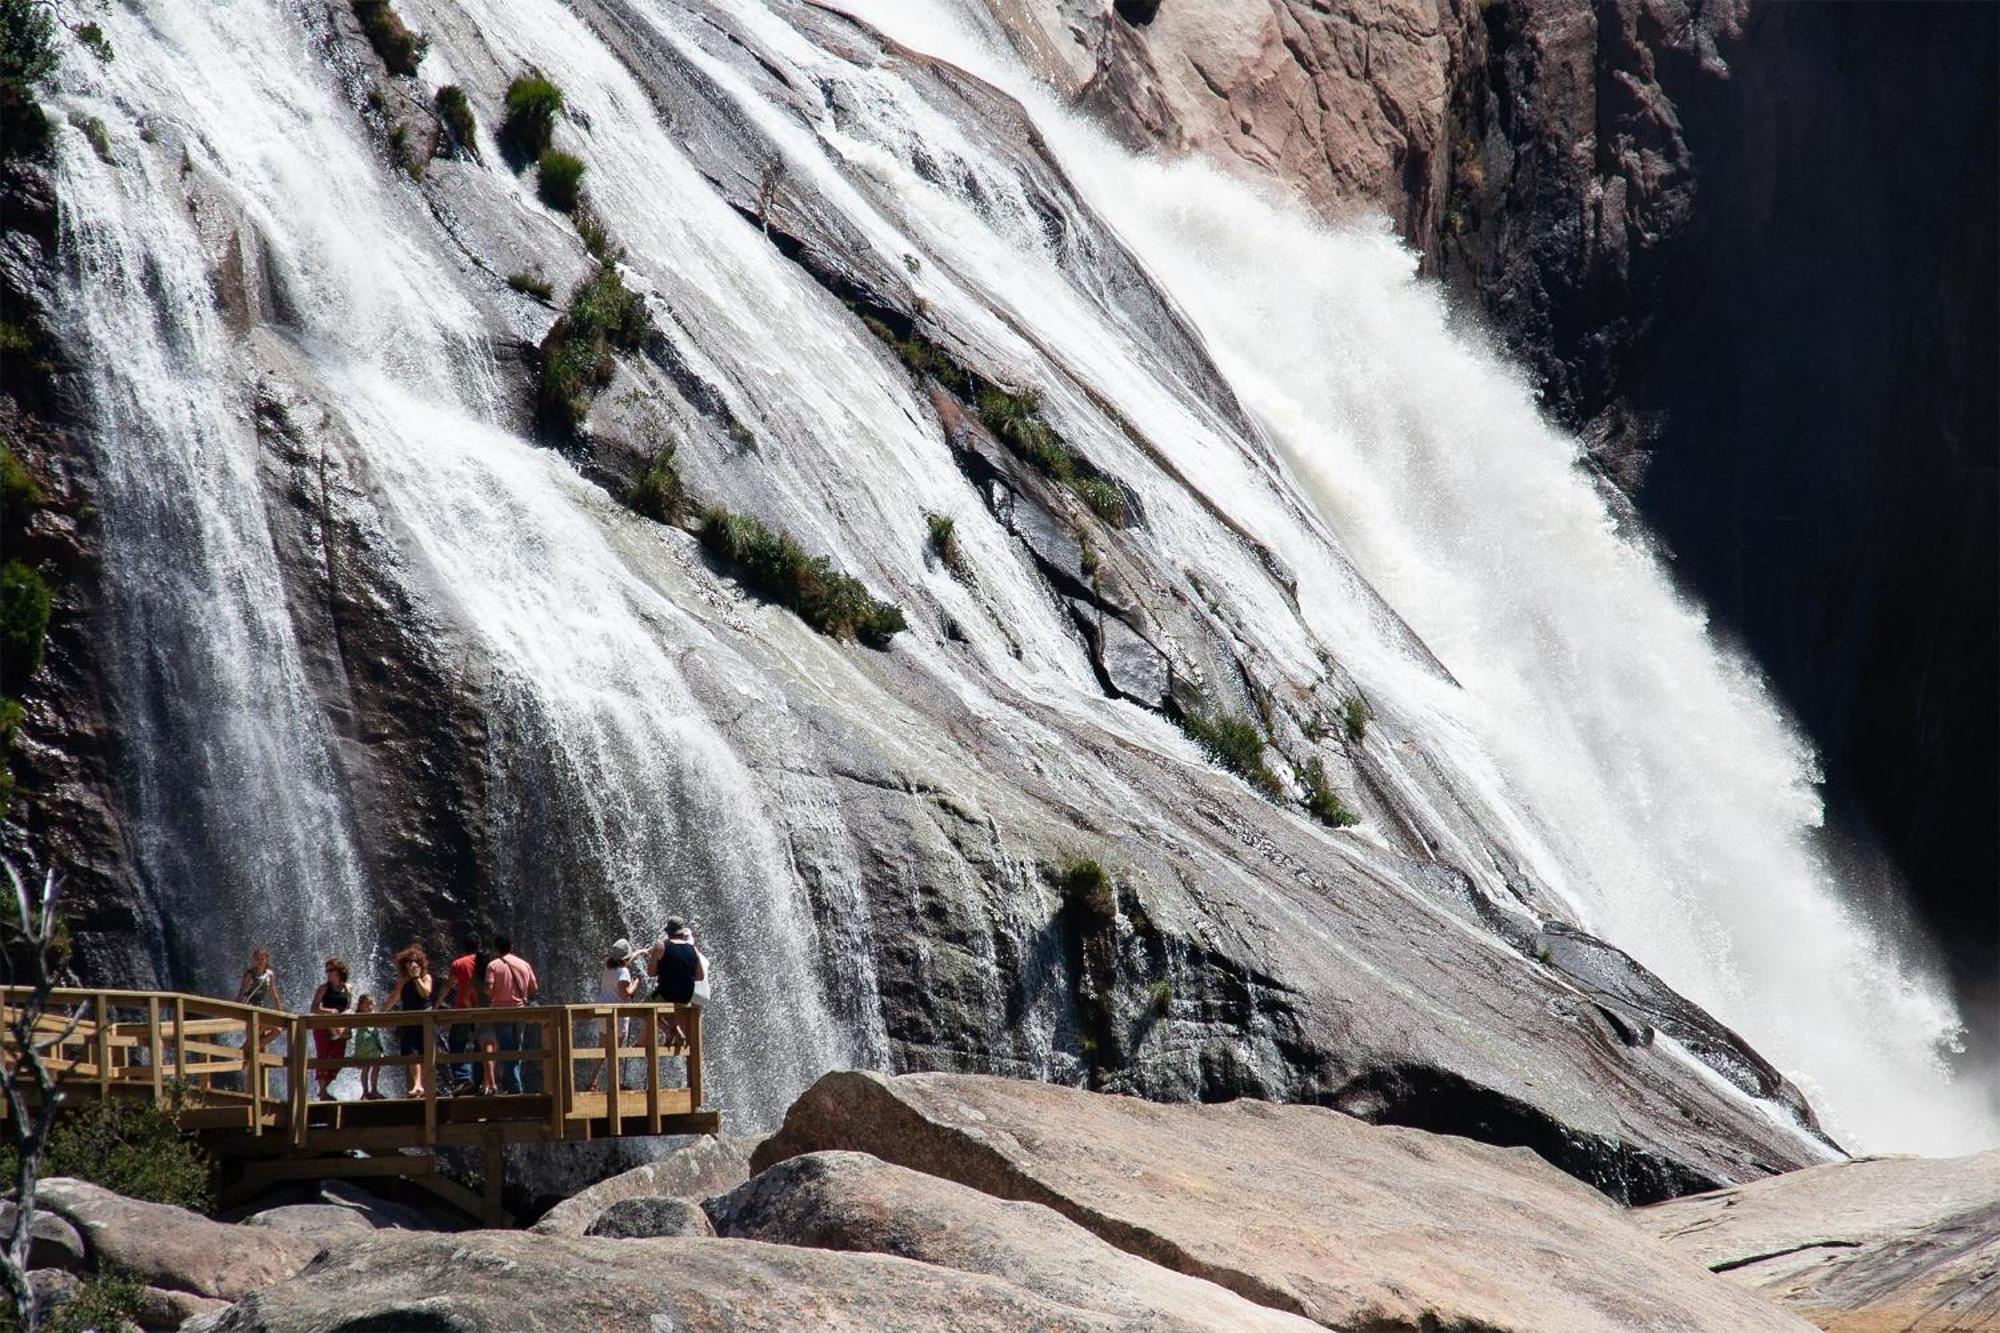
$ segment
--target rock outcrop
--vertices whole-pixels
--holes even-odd
[[[179,1207],[130,1199],[86,1181],[60,1177],[41,1182],[37,1205],[68,1221],[85,1239],[93,1268],[126,1274],[153,1288],[213,1300],[234,1301],[302,1270],[322,1251],[319,1241],[274,1229],[239,1227],[214,1221]]]
[[[1634,1210],[1631,1220],[1711,1270],[1792,1309],[1831,1333],[1961,1333],[2000,1328],[2000,1150],[1958,1159],[1882,1158],[1810,1168],[1760,1182]]]
[[[711,1221],[700,1205],[688,1199],[658,1197],[625,1198],[609,1206],[593,1221],[585,1232],[586,1236],[619,1239],[641,1239],[663,1237],[699,1237],[715,1235]]]
[[[831,1333],[881,1333],[885,1330],[951,1330],[955,1333],[1012,1333],[1029,1327],[1054,1333],[1140,1329],[1140,1325],[1053,1303],[1005,1282],[878,1255],[708,1239],[607,1240],[504,1232],[478,1232],[457,1236],[380,1235],[336,1248],[307,1273],[258,1293],[219,1314],[187,1324],[188,1333],[322,1333],[326,1330],[425,1329],[464,1333],[570,1333],[581,1328],[624,1328],[644,1320],[679,1333],[735,1333],[746,1328],[827,1330]]]
[[[1313,1327],[1305,1319],[1266,1308],[1211,1282],[1181,1274],[1119,1249],[1042,1204],[1006,1200],[858,1152],[817,1152],[787,1159],[768,1168],[748,1183],[707,1204],[720,1235],[825,1249],[886,1254],[999,1278],[1057,1302],[1130,1320],[1149,1328],[1303,1332]]]
[[[705,1137],[670,1152],[662,1158],[621,1173],[587,1187],[553,1206],[529,1229],[539,1234],[582,1236],[606,1210],[625,1200],[656,1198],[694,1200],[725,1193],[750,1178],[750,1157],[760,1140],[723,1136]]]
[[[752,1160],[761,1170],[798,1154],[840,1149],[863,1152],[1003,1198],[1043,1203],[1122,1250],[1333,1328],[1531,1327],[1539,1330],[1686,1329],[1798,1329],[1802,1322],[1711,1279],[1623,1220],[1617,1210],[1529,1153],[1406,1130],[1377,1128],[1325,1109],[1243,1101],[1211,1106],[1168,1106],[1017,1081],[955,1076],[830,1073],[802,1096]]]

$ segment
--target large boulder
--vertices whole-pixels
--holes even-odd
[[[608,1207],[590,1225],[585,1234],[591,1237],[605,1237],[617,1239],[638,1239],[677,1236],[711,1236],[715,1234],[707,1214],[699,1204],[686,1199],[657,1197],[639,1197],[621,1200]]]
[[[676,1333],[737,1333],[748,1329],[867,1333],[932,1329],[964,1333],[1140,1329],[1141,1325],[1062,1305],[1002,1281],[880,1255],[844,1253],[733,1240],[670,1238],[626,1241],[491,1231],[444,1235],[384,1232],[337,1248],[306,1273],[268,1288],[216,1315],[189,1322],[187,1333],[357,1333],[364,1329],[420,1329],[435,1333],[571,1333],[579,1329],[672,1329]]]
[[[1633,1219],[1699,1263],[1800,1313],[1822,1328],[1847,1333],[1925,1333],[2000,1328],[2000,1149],[1960,1159],[1882,1158],[1823,1166],[1636,1210]]]
[[[720,1235],[837,1250],[872,1251],[1000,1278],[1061,1303],[1143,1322],[1147,1327],[1235,1331],[1311,1329],[1309,1321],[1256,1305],[1217,1285],[1170,1270],[1114,1247],[1041,1204],[1008,1201],[859,1152],[823,1152],[787,1159],[707,1205]]]
[[[651,1197],[697,1199],[728,1191],[750,1178],[749,1158],[759,1139],[721,1136],[701,1138],[654,1161],[602,1181],[555,1205],[529,1229],[537,1233],[580,1236],[613,1204],[626,1199]]]
[[[248,1228],[219,1223],[182,1208],[131,1199],[83,1180],[58,1177],[41,1182],[38,1205],[62,1216],[81,1233],[88,1245],[92,1265],[99,1270],[119,1270],[154,1288],[230,1302],[300,1271],[321,1252],[320,1242],[269,1228]]]
[[[242,1226],[271,1230],[310,1239],[322,1245],[372,1233],[379,1228],[363,1211],[335,1204],[317,1203],[277,1205],[243,1219]]]
[[[1024,1081],[958,1075],[882,1075],[849,1072],[825,1075],[793,1105],[782,1128],[752,1156],[759,1171],[796,1155],[833,1149],[858,1150],[1004,1198],[1044,1203],[1120,1249],[1230,1288],[1257,1303],[1300,1314],[1333,1328],[1494,1327],[1596,1333],[1627,1329],[1801,1329],[1800,1320],[1705,1273],[1624,1220],[1621,1210],[1528,1152],[1405,1129],[1375,1127],[1327,1109],[1243,1101],[1217,1105],[1165,1105]]]
[[[57,1213],[42,1208],[35,1212],[30,1225],[30,1245],[27,1264],[29,1269],[58,1269],[75,1272],[83,1269],[86,1253],[84,1240],[75,1227]],[[0,1201],[0,1234],[10,1234],[15,1222],[16,1204],[11,1201]]]

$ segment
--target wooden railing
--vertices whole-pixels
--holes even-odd
[[[421,1104],[421,1117],[391,1114],[388,1138],[401,1133],[410,1146],[435,1146],[442,1116],[469,1118],[534,1130],[522,1122],[543,1121],[535,1137],[551,1139],[662,1132],[666,1120],[703,1111],[700,1008],[657,1004],[571,1005],[307,1016],[187,994],[63,988],[48,994],[35,1039],[65,1101],[122,1096],[174,1102],[194,1128],[244,1128],[253,1138],[281,1132],[293,1151],[307,1152],[351,1134],[352,1102],[315,1100],[319,1075],[387,1068],[427,1071],[422,1097],[385,1099],[403,1107]],[[516,1064],[535,1073],[516,1093],[439,1097],[441,1075],[452,1066],[483,1069]],[[460,1027],[497,1037],[501,1025],[513,1025],[521,1038],[517,1049],[452,1050],[451,1032]],[[12,1063],[11,1019],[26,990],[0,987],[0,1017]],[[322,1059],[312,1045],[314,1031],[340,1031],[348,1036],[343,1053]],[[365,1057],[354,1054],[356,1032],[379,1031],[384,1054]],[[686,1087],[665,1085],[662,1070],[675,1058],[685,1063]],[[402,1055],[398,1036],[415,1026],[420,1049]],[[635,1061],[643,1062],[633,1086],[622,1086]]]

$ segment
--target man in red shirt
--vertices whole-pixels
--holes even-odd
[[[451,1007],[460,1011],[479,1007],[478,963],[476,938],[468,933],[460,941],[461,954],[449,963],[449,977],[452,988]],[[474,1050],[474,1026],[463,1022],[451,1024],[447,1034],[447,1048],[455,1054],[464,1055]],[[456,1095],[470,1094],[476,1090],[474,1067],[469,1061],[451,1064],[452,1092]],[[490,1071],[482,1067],[480,1072],[490,1078]]]
[[[531,965],[513,953],[511,939],[503,934],[494,938],[492,961],[488,963],[484,977],[488,1005],[498,1008],[524,1008],[533,1000],[539,989],[538,980]],[[501,1093],[519,1094],[524,1092],[520,1060],[501,1063],[499,1080]],[[496,1026],[499,1049],[512,1052],[522,1049],[523,1023],[499,1022]]]

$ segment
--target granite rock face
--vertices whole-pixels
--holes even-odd
[[[953,1330],[957,1333],[1006,1333],[1025,1328],[1066,1331],[1138,1329],[1140,1325],[1057,1304],[1008,1283],[895,1258],[714,1239],[613,1240],[487,1231],[452,1237],[385,1234],[336,1248],[310,1270],[186,1327],[199,1333],[318,1333],[375,1328],[424,1329],[448,1333],[570,1333],[575,1329],[629,1327],[636,1319],[683,1333],[731,1333],[748,1328],[837,1330],[843,1333],[879,1333],[883,1330]]]
[[[1531,1154],[1410,1130],[1377,1128],[1324,1109],[1244,1101],[1208,1106],[1167,1106],[1025,1082],[954,1075],[828,1074],[794,1105],[783,1128],[760,1147],[752,1164],[767,1169],[796,1155],[838,1149],[862,1152],[1002,1198],[1042,1203],[1129,1254],[1219,1284],[1261,1305],[1302,1315],[1331,1328],[1735,1329],[1799,1329],[1804,1324],[1758,1298],[1732,1291],[1666,1250],[1604,1201]],[[718,1218],[727,1229],[733,1205],[718,1201]],[[756,1195],[756,1180],[733,1200]]]
[[[235,1300],[302,1270],[321,1252],[321,1243],[303,1236],[266,1228],[245,1228],[219,1223],[182,1208],[130,1199],[85,1181],[58,1177],[41,1182],[37,1205],[65,1219],[84,1236],[93,1268],[123,1272],[155,1288],[212,1300]]]
[[[758,1140],[737,1137],[705,1137],[672,1151],[661,1158],[595,1183],[554,1205],[528,1229],[539,1234],[582,1235],[612,1206],[634,1199],[672,1199],[695,1200],[729,1191],[750,1177],[749,1160]]]
[[[1312,1327],[1307,1320],[1260,1306],[1214,1283],[1182,1274],[1116,1248],[1043,1204],[1004,1200],[938,1176],[891,1165],[863,1152],[813,1152],[776,1163],[746,1184],[706,1203],[720,1235],[823,1249],[887,1254],[1002,1279],[1061,1303],[1137,1321],[1150,1328],[1301,1332]]]
[[[1958,1159],[1880,1158],[1809,1168],[1769,1180],[1638,1209],[1630,1218],[1693,1260],[1836,1333],[1875,1333],[1879,1330],[1937,1333],[2000,1328],[2000,1150]]]

